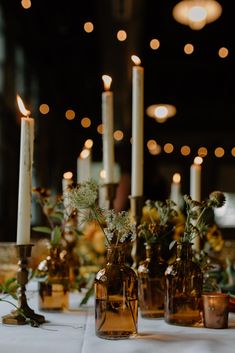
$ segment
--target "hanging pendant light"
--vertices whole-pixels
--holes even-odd
[[[172,13],[175,20],[182,24],[187,25],[194,30],[198,30],[202,29],[205,25],[214,21],[218,19],[222,12],[222,6],[215,0],[183,0],[175,5]]]

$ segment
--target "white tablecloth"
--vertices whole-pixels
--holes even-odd
[[[211,353],[234,353],[235,337],[235,314],[229,313],[229,329],[214,329],[186,327],[171,325],[166,324],[163,319],[142,319],[139,314],[138,325],[138,336],[134,338],[122,340],[106,340],[96,337],[94,323],[94,312],[93,301],[91,300],[89,305],[84,308],[79,308],[78,304],[80,299],[78,294],[72,293],[70,296],[70,310],[60,313],[46,312],[42,313],[49,322],[38,328],[34,328],[28,325],[18,326],[0,324],[0,353],[97,353],[156,353]],[[38,295],[36,291],[28,292],[28,302],[30,306],[36,313],[40,313],[37,303]],[[12,306],[6,303],[0,302],[0,316],[7,314],[12,310]]]

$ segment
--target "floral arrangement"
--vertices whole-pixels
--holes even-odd
[[[84,236],[87,237],[87,230],[91,229],[95,229],[95,234],[98,234],[97,229],[97,225],[103,235],[104,243],[108,248],[117,246],[130,244],[136,237],[136,225],[132,221],[128,211],[115,212],[115,210],[109,210],[101,208],[98,203],[98,194],[99,188],[97,182],[90,180],[72,187],[66,195],[66,202],[77,215],[79,222],[78,226],[82,227],[84,230]],[[87,292],[81,302],[80,305],[87,303],[94,290],[94,282],[95,274],[98,271],[96,262],[96,268],[95,273],[90,272],[90,276],[86,279],[86,274],[83,274],[83,278],[85,279]],[[102,256],[102,249],[99,249],[98,253]],[[90,270],[92,266],[88,266]],[[112,253],[115,257],[115,252]]]
[[[95,181],[91,180],[90,181],[86,181],[70,189],[70,190],[66,197],[69,205],[78,213],[78,217],[81,223],[96,221],[99,225],[105,237],[106,245],[108,246],[112,245],[125,244],[135,240],[136,236],[136,225],[132,222],[128,211],[115,212],[115,210],[109,210],[101,208],[98,204],[98,185]]]
[[[225,202],[225,197],[223,193],[219,191],[215,191],[210,194],[208,199],[204,200],[201,202],[193,200],[190,196],[184,194],[184,199],[186,207],[186,219],[183,232],[181,236],[177,241],[182,243],[187,242],[191,243],[193,239],[197,236],[203,237],[205,235],[209,228],[207,217],[207,211],[211,210],[214,208],[218,208],[223,206]]]
[[[60,195],[54,195],[50,193],[50,190],[42,188],[35,188],[33,191],[36,196],[36,200],[40,205],[43,213],[46,218],[47,224],[46,226],[34,226],[32,230],[46,234],[50,237],[45,245],[47,249],[47,254],[38,264],[34,273],[34,276],[38,279],[47,278],[45,273],[49,270],[46,265],[48,257],[50,258],[50,251],[48,254],[49,248],[53,253],[53,249],[57,248],[59,252],[59,256],[60,262],[69,266],[69,275],[71,288],[80,288],[81,283],[85,282],[79,276],[80,256],[78,256],[76,247],[81,234],[81,232],[77,230],[76,214],[73,213],[69,214],[65,206],[63,197]]]

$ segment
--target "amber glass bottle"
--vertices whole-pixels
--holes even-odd
[[[160,255],[161,247],[160,243],[154,243],[150,244],[146,244],[146,259],[139,265],[138,270],[139,297],[139,301],[141,316],[145,318],[156,318],[164,316],[164,306],[165,284],[165,271],[167,267],[167,263],[162,259]]]
[[[201,298],[203,282],[203,276],[200,268],[192,259],[192,244],[187,242],[177,244],[177,257],[175,262],[167,268],[165,275],[166,275],[165,307],[165,321],[170,324],[190,326],[196,326],[201,322],[200,307]]]
[[[50,248],[50,253],[48,257],[38,265],[38,272],[42,279],[39,282],[39,308],[42,310],[62,310],[68,308],[70,283],[69,278],[69,267],[66,256],[66,252],[62,250],[59,245],[52,245]]]
[[[121,339],[128,338],[137,334],[138,302],[138,281],[137,276],[134,270],[125,264],[125,245],[110,246],[107,251],[107,262],[104,268],[97,273],[95,280],[95,313],[96,335],[102,338],[109,339]]]

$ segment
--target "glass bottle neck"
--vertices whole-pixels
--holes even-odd
[[[192,257],[192,244],[190,243],[180,243],[178,244],[177,245],[177,259],[191,259]]]
[[[123,245],[119,245],[115,246],[116,245],[108,247],[107,252],[107,263],[118,264],[124,263],[125,259],[125,250]]]
[[[146,254],[146,258],[149,259],[153,257],[157,258],[158,259],[162,258],[161,257],[161,247],[160,243],[156,243],[148,244],[146,242],[145,246]]]
[[[60,256],[61,250],[61,246],[59,245],[51,245],[50,249],[49,250],[49,251],[51,258],[59,258]]]

